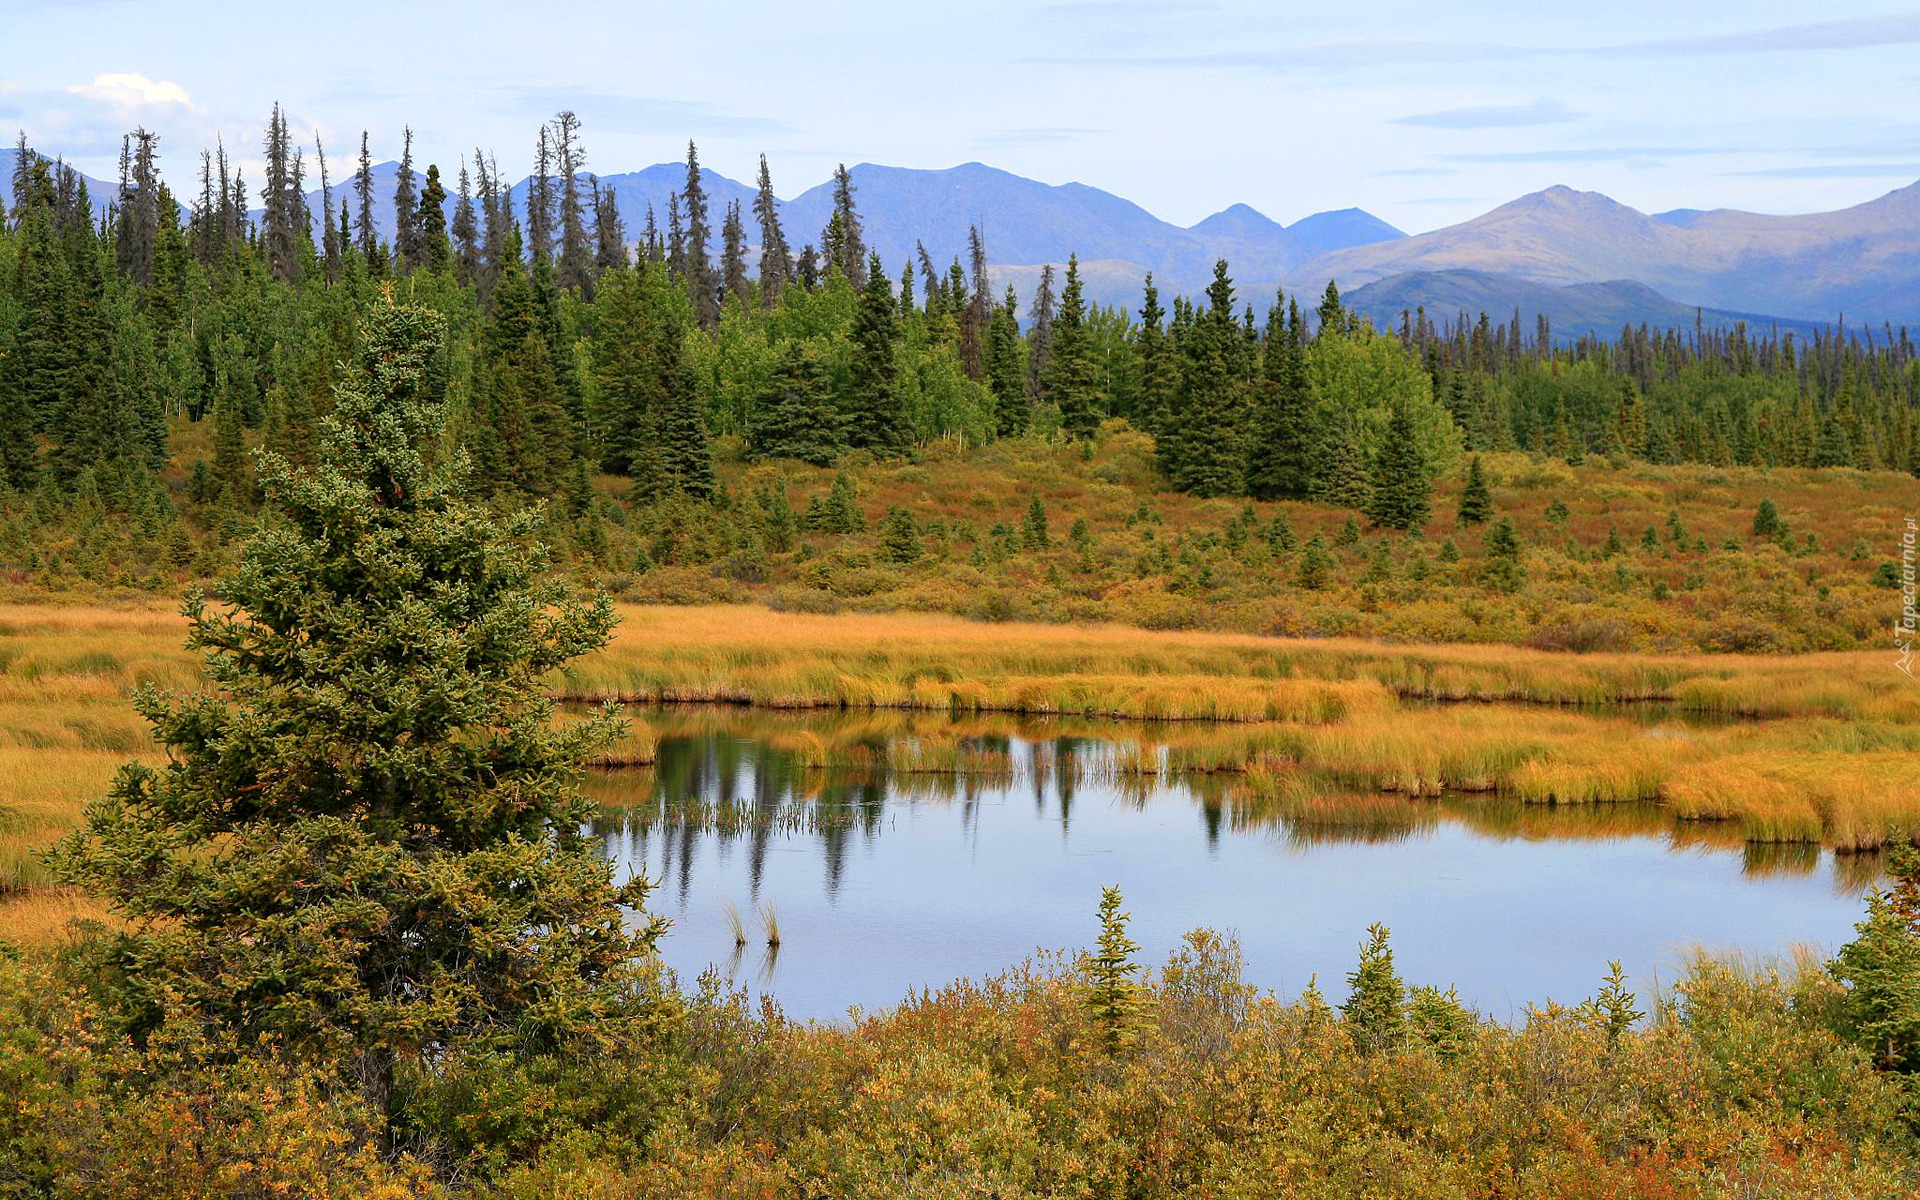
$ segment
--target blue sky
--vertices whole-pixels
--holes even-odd
[[[1286,222],[1320,209],[1359,205],[1410,231],[1439,227],[1555,182],[1604,192],[1643,210],[1728,206],[1775,212],[1820,211],[1866,200],[1920,177],[1920,9],[1869,4],[1613,2],[1605,5],[1257,4],[1220,0],[1074,0],[1050,4],[885,2],[436,4],[331,0],[278,23],[257,7],[186,0],[10,0],[9,45],[0,49],[0,126],[99,175],[110,175],[121,132],[141,122],[161,133],[170,174],[183,181],[216,133],[251,160],[273,101],[286,104],[296,131],[323,136],[337,172],[366,128],[377,158],[397,157],[402,124],[413,125],[418,157],[450,167],[462,151],[484,145],[516,179],[527,170],[538,123],[562,106],[582,116],[590,167],[607,174],[681,156],[691,135],[711,168],[746,179],[764,150],[782,196],[821,181],[838,161],[938,168],[976,159],[1052,183],[1079,181],[1123,195],[1182,225],[1239,201]]]

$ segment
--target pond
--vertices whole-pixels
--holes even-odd
[[[1101,886],[1119,885],[1145,962],[1159,964],[1188,930],[1204,926],[1238,935],[1251,982],[1291,998],[1314,976],[1337,1004],[1368,924],[1390,926],[1398,968],[1409,982],[1451,985],[1483,1012],[1506,1020],[1549,998],[1572,1004],[1590,995],[1613,958],[1645,995],[1697,946],[1767,957],[1805,944],[1827,954],[1848,938],[1880,864],[1870,856],[1838,856],[1810,845],[1750,846],[1724,826],[1678,824],[1656,806],[1539,806],[1488,796],[1403,797],[1325,793],[1284,806],[1252,800],[1233,774],[1138,770],[1140,726],[1021,718],[772,713],[720,709],[649,717],[658,739],[655,767],[595,773],[589,788],[602,807],[597,829],[618,866],[656,881],[649,908],[674,922],[660,949],[685,986],[709,968],[754,993],[770,993],[790,1016],[830,1019],[898,1003],[911,992],[1011,968],[1038,951],[1091,946]],[[771,909],[781,936],[777,951],[765,946],[763,911]],[[736,947],[736,915],[749,941]]]

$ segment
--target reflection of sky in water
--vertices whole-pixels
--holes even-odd
[[[1337,1003],[1366,925],[1377,920],[1393,928],[1396,963],[1410,983],[1456,984],[1464,998],[1500,1018],[1549,997],[1569,1004],[1590,995],[1610,958],[1619,958],[1643,990],[1696,944],[1767,955],[1804,942],[1828,952],[1850,936],[1873,865],[1806,847],[1743,847],[1724,830],[1674,825],[1657,809],[1547,808],[1471,796],[1430,802],[1357,795],[1278,819],[1238,809],[1225,780],[1150,785],[1114,772],[1108,747],[1083,738],[991,741],[1011,758],[1012,770],[985,777],[805,771],[789,752],[719,729],[662,742],[658,770],[597,778],[594,794],[620,803],[604,826],[610,854],[658,882],[650,907],[674,922],[661,951],[686,984],[711,965],[755,990],[770,990],[792,1016],[824,1017],[896,1003],[909,991],[1009,968],[1036,950],[1090,946],[1100,886],[1121,885],[1146,962],[1161,962],[1185,931],[1203,924],[1239,934],[1251,983],[1291,996],[1315,973]],[[770,965],[762,948],[755,902],[775,905],[784,945]],[[744,915],[752,944],[737,954],[725,905]],[[687,802],[710,819],[682,820]]]

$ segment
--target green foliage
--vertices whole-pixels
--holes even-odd
[[[1415,439],[1415,432],[1409,408],[1403,404],[1396,408],[1374,463],[1373,489],[1366,505],[1366,514],[1376,527],[1413,531],[1423,528],[1430,514],[1432,488],[1428,468]]]
[[[1393,1050],[1401,1044],[1407,1033],[1407,991],[1394,968],[1388,928],[1376,923],[1368,927],[1368,940],[1361,945],[1359,964],[1348,976],[1349,994],[1340,1009],[1342,1018],[1358,1046],[1365,1051],[1379,1053]]]
[[[1484,475],[1481,456],[1475,454],[1470,462],[1467,481],[1459,503],[1457,515],[1458,523],[1462,525],[1484,524],[1491,517],[1493,511],[1491,494]],[[1560,505],[1563,513],[1560,519],[1564,521],[1564,505],[1557,499],[1553,502]]]
[[[1770,539],[1778,535],[1782,526],[1777,509],[1772,498],[1763,498],[1755,513],[1752,524],[1752,532],[1754,537]]]
[[[278,516],[249,542],[214,606],[196,592],[187,605],[190,647],[203,651],[213,691],[183,697],[144,687],[135,699],[170,758],[162,769],[130,764],[56,856],[61,877],[91,889],[132,924],[112,939],[118,998],[139,1029],[184,1017],[250,1046],[271,1043],[319,1061],[350,1062],[372,1112],[386,1120],[399,1065],[429,1063],[460,1048],[542,1048],[620,1036],[637,960],[659,929],[627,930],[620,905],[640,903],[641,887],[616,888],[596,845],[581,832],[591,807],[579,790],[580,762],[610,742],[621,726],[612,712],[558,727],[541,683],[549,672],[606,642],[614,619],[605,600],[584,601],[547,569],[526,512],[496,519],[464,497],[461,464],[435,456],[442,422],[444,319],[422,308],[382,305],[369,312],[358,369],[340,387],[313,472],[264,454],[261,471]]]
[[[1487,532],[1484,542],[1485,559],[1481,574],[1482,583],[1491,590],[1503,593],[1516,592],[1525,581],[1525,568],[1522,548],[1511,518],[1504,517]]]
[[[1910,1072],[1920,1071],[1920,851],[1896,845],[1889,854],[1889,873],[1895,884],[1891,892],[1876,888],[1868,895],[1868,913],[1856,927],[1857,938],[1842,947],[1831,966],[1834,976],[1848,986],[1846,1000],[1840,1011],[1841,1029],[1883,1069]]]
[[[1600,990],[1595,997],[1582,1006],[1583,1013],[1592,1024],[1606,1034],[1609,1045],[1617,1044],[1622,1036],[1647,1015],[1636,1007],[1636,996],[1632,989],[1628,987],[1620,960],[1612,960]]]
[[[1331,582],[1333,563],[1322,534],[1316,532],[1307,542],[1301,554],[1294,577],[1295,585],[1311,591],[1323,589]]]
[[[1030,502],[1021,522],[1021,539],[1024,546],[1030,550],[1046,549],[1051,544],[1047,512],[1038,494],[1031,496]]]
[[[922,557],[922,548],[912,512],[896,505],[888,511],[879,523],[880,552],[884,561],[898,565],[911,565]]]
[[[1141,969],[1134,957],[1139,948],[1125,932],[1131,914],[1121,911],[1122,898],[1118,887],[1106,886],[1097,910],[1100,926],[1096,950],[1085,957],[1085,969],[1088,985],[1085,1003],[1096,1028],[1102,1047],[1111,1055],[1131,1049],[1136,1042],[1146,996],[1135,976]]]

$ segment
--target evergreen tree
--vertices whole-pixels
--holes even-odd
[[[893,506],[880,522],[880,555],[883,561],[897,565],[911,565],[922,557],[922,549],[914,519],[910,511],[900,506]]]
[[[1139,427],[1159,438],[1164,434],[1166,415],[1178,385],[1178,362],[1162,327],[1164,315],[1152,274],[1148,272],[1144,282],[1144,295],[1134,347],[1137,374],[1135,382],[1135,420]]]
[[[800,341],[788,341],[766,392],[759,397],[749,417],[748,444],[762,458],[791,458],[822,466],[830,464],[844,448],[837,415],[828,399],[825,373],[819,361]]]
[[[1771,539],[1778,535],[1781,528],[1781,523],[1776,505],[1770,497],[1765,497],[1761,502],[1756,511],[1752,524],[1752,535],[1759,538]]]
[[[1627,985],[1621,964],[1617,959],[1609,962],[1609,971],[1598,994],[1582,1007],[1582,1013],[1591,1024],[1605,1033],[1610,1047],[1635,1024],[1646,1015],[1635,1006],[1636,995]]]
[[[709,257],[710,227],[707,197],[704,190],[695,144],[689,140],[685,184],[681,197],[686,223],[681,268],[696,319],[702,328],[711,329],[717,326],[720,313],[720,292]]]
[[[850,173],[844,164],[838,164],[835,171],[833,186],[832,212],[828,228],[831,234],[823,234],[823,246],[826,250],[826,268],[837,268],[857,289],[868,286],[868,253],[864,241],[863,228],[854,203],[854,189]]]
[[[557,287],[591,298],[595,272],[595,256],[586,225],[585,202],[582,196],[581,170],[587,160],[580,138],[580,120],[572,110],[561,110],[554,118],[552,143],[559,173],[558,213],[560,228],[560,246],[554,274]],[[596,186],[592,194],[598,197]]]
[[[420,265],[437,274],[447,273],[453,265],[453,250],[449,239],[445,214],[446,191],[442,183],[437,165],[429,164],[415,217],[414,243],[420,255]]]
[[[1480,456],[1476,454],[1470,461],[1467,479],[1458,508],[1457,520],[1460,525],[1484,524],[1491,516],[1493,511],[1491,495],[1484,473]]]
[[[1309,492],[1314,472],[1313,457],[1317,441],[1312,392],[1299,335],[1297,307],[1290,322],[1282,324],[1282,297],[1278,297],[1269,314],[1248,450],[1247,491],[1259,499],[1304,498]]]
[[[759,267],[759,280],[763,305],[770,307],[777,303],[781,292],[794,275],[794,264],[779,220],[778,203],[773,191],[766,156],[761,154],[756,195],[753,208],[759,228],[761,253]]]
[[[1070,438],[1091,438],[1100,419],[1096,407],[1099,392],[1086,329],[1086,313],[1076,256],[1070,255],[1059,310],[1053,321],[1053,333],[1046,376],[1042,384],[1043,395],[1058,408],[1063,432]]]
[[[1316,531],[1304,546],[1294,579],[1295,585],[1308,590],[1321,590],[1331,582],[1333,563],[1322,534]]]
[[[1375,463],[1373,490],[1365,510],[1369,519],[1376,527],[1415,532],[1423,528],[1430,515],[1431,483],[1427,466],[1418,446],[1408,404],[1402,403],[1396,406]]]
[[[363,258],[369,271],[377,275],[384,262],[384,256],[379,244],[374,212],[372,164],[368,144],[368,134],[363,132],[354,187],[358,203],[358,212],[356,228],[356,246]]]
[[[749,301],[749,289],[744,252],[744,228],[739,203],[729,202],[723,223],[723,266],[721,284],[724,294],[743,306]]]
[[[1373,481],[1359,438],[1359,432],[1350,414],[1336,419],[1322,447],[1315,489],[1320,499],[1329,504],[1363,510],[1369,505],[1373,490]]]
[[[473,200],[469,171],[463,155],[457,181],[457,196],[454,214],[450,227],[456,280],[463,286],[478,289],[481,269],[481,249],[479,241],[479,227]]]
[[[1483,585],[1494,591],[1510,594],[1518,590],[1524,581],[1525,571],[1522,549],[1511,518],[1503,517],[1485,534],[1485,559],[1480,573]]]
[[[1026,431],[1030,420],[1030,398],[1027,390],[1025,368],[1021,358],[1021,344],[1016,312],[1016,297],[1010,283],[1004,302],[995,309],[988,328],[985,366],[988,385],[994,397],[997,433],[1003,437],[1016,436]]]
[[[1141,970],[1134,957],[1139,949],[1125,931],[1131,915],[1121,910],[1122,898],[1118,887],[1104,886],[1098,910],[1100,929],[1095,952],[1087,957],[1085,964],[1088,986],[1085,1003],[1107,1054],[1120,1054],[1132,1048],[1138,1039],[1138,1028],[1147,998],[1142,986],[1133,977]]]
[[[1324,292],[1321,302],[1316,311],[1317,321],[1316,336],[1340,336],[1348,332],[1349,319],[1340,294],[1334,281],[1330,279]]]
[[[1868,894],[1866,916],[1855,928],[1858,936],[1842,948],[1830,967],[1835,977],[1848,987],[1841,1017],[1844,1032],[1871,1055],[1879,1068],[1911,1074],[1920,1071],[1920,904],[1920,854],[1896,842],[1890,849],[1888,869],[1895,886],[1890,892],[1877,887]]]
[[[856,311],[851,337],[852,353],[849,394],[843,409],[849,445],[886,455],[906,450],[909,435],[898,390],[896,351],[898,339],[898,317],[889,283],[876,253],[864,274],[866,280]]]
[[[441,420],[436,359],[444,347],[445,322],[425,310],[382,306],[369,314],[359,370],[339,392],[316,473],[267,457],[262,470],[283,517],[250,542],[216,609],[191,596],[189,646],[205,653],[212,690],[186,698],[143,687],[135,701],[171,757],[165,769],[130,764],[55,857],[62,878],[93,890],[128,922],[113,938],[120,961],[139,964],[119,989],[139,1026],[176,1013],[252,1044],[330,1061],[346,1056],[390,1149],[395,1078],[405,1064],[431,1073],[458,1051],[593,1053],[630,1035],[640,955],[650,950],[660,927],[629,931],[621,907],[641,902],[640,887],[615,888],[610,863],[585,833],[592,807],[579,789],[582,760],[608,746],[621,729],[613,713],[557,724],[542,681],[568,661],[606,643],[615,619],[605,601],[584,602],[548,571],[528,514],[497,519],[463,499],[457,467],[430,458]]]
[[[1055,305],[1052,263],[1043,265],[1041,275],[1028,310],[1028,324],[1026,337],[1028,370],[1027,385],[1029,396],[1036,401],[1045,398],[1044,382],[1047,377],[1051,354]]]
[[[594,275],[626,267],[629,263],[625,227],[613,186],[600,187],[597,180],[590,177],[590,184],[594,197]]]
[[[411,163],[411,127],[405,127],[403,133],[403,154],[397,170],[393,204],[394,208],[395,234],[394,255],[397,267],[402,272],[421,265],[424,260],[424,250],[419,241],[419,231],[416,216],[415,174]]]
[[[1030,499],[1030,503],[1021,521],[1021,536],[1023,545],[1030,550],[1044,549],[1051,545],[1047,512],[1037,492]]]
[[[1218,260],[1208,292],[1208,309],[1197,321],[1185,345],[1176,440],[1178,454],[1172,466],[1173,483],[1182,490],[1200,496],[1228,496],[1242,491],[1246,476],[1243,432],[1248,378],[1238,365],[1242,336],[1233,309],[1233,292],[1225,260]]]
[[[1407,1025],[1406,990],[1394,967],[1388,929],[1378,923],[1368,926],[1368,940],[1362,945],[1358,966],[1348,977],[1350,992],[1340,1011],[1346,1025],[1363,1052],[1382,1052],[1394,1050],[1404,1041]]]

